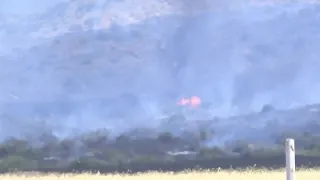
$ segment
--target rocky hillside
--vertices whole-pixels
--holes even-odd
[[[61,3],[44,13],[25,17],[0,17],[0,86],[1,124],[4,128],[2,137],[26,133],[45,127],[58,129],[57,133],[61,135],[67,132],[92,130],[101,127],[107,127],[119,133],[131,127],[147,126],[159,127],[159,116],[166,116],[170,113],[180,111],[175,102],[179,97],[196,95],[209,105],[194,112],[182,112],[189,119],[211,119],[215,116],[227,118],[214,124],[219,126],[215,128],[221,135],[220,141],[237,137],[249,139],[254,132],[256,139],[263,139],[268,143],[273,136],[272,132],[265,134],[270,124],[279,124],[275,132],[286,131],[288,125],[292,125],[292,131],[303,131],[299,128],[318,122],[295,114],[295,110],[284,116],[277,114],[267,118],[254,116],[239,126],[240,117],[235,119],[228,116],[258,111],[267,103],[278,109],[317,103],[320,101],[318,93],[320,86],[318,75],[320,66],[318,59],[319,55],[319,4],[310,2],[286,2],[258,3],[254,1],[247,3],[241,2],[234,4],[227,1],[223,3],[207,1],[167,1],[163,0],[141,1],[134,0],[114,1],[96,1],[80,0]],[[236,135],[229,135],[231,130]]]

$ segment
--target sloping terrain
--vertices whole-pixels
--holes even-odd
[[[285,114],[277,113],[270,115],[256,115],[245,117],[227,117],[258,111],[266,104],[270,104],[277,109],[285,109],[319,102],[319,68],[319,7],[318,3],[302,2],[292,3],[288,2],[265,4],[254,3],[250,4],[241,3],[237,4],[201,1],[195,4],[188,1],[135,1],[127,0],[119,2],[100,1],[70,1],[60,4],[43,14],[27,17],[1,18],[0,71],[0,96],[2,137],[34,132],[40,129],[44,131],[53,129],[58,136],[65,136],[77,131],[81,132],[106,127],[118,134],[135,127],[157,128],[160,132],[168,128],[176,134],[179,128],[171,124],[161,128],[159,117],[179,112],[180,108],[176,106],[176,100],[182,97],[196,95],[209,106],[181,113],[189,120],[185,125],[192,128],[197,126],[198,120],[210,120],[214,117],[226,117],[217,122],[212,122],[212,127],[217,133],[216,138],[207,144],[222,144],[227,140],[238,138],[255,141],[274,142],[273,137],[288,129],[297,132],[307,131],[314,132],[310,127],[315,127],[317,116],[307,110],[289,110]]]

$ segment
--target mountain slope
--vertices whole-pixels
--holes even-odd
[[[0,98],[2,123],[20,129],[16,124],[23,122],[33,125],[38,124],[32,118],[48,119],[66,127],[77,125],[79,130],[88,130],[103,126],[109,126],[120,132],[131,126],[148,125],[153,126],[159,124],[157,117],[177,109],[175,102],[179,97],[196,95],[212,106],[203,109],[209,120],[213,116],[227,116],[246,113],[259,110],[264,104],[270,104],[277,108],[286,108],[291,106],[318,103],[320,99],[318,93],[320,85],[318,76],[320,65],[318,60],[319,54],[319,4],[299,3],[250,4],[237,7],[227,2],[222,4],[204,1],[194,4],[190,1],[175,1],[170,3],[166,1],[135,1],[127,0],[122,2],[99,1],[70,1],[60,4],[43,14],[30,17],[18,17],[14,20],[5,19],[1,21],[1,39],[4,43],[0,45],[1,56],[0,63]],[[241,133],[246,130],[249,135],[260,129],[254,127],[250,131],[238,126],[238,120],[226,119],[219,128],[224,132],[230,130]],[[263,121],[256,117],[257,124],[264,127]],[[299,127],[304,123],[303,118],[299,122],[295,127]],[[204,117],[196,114],[193,119]],[[124,100],[113,100],[125,96]],[[14,119],[18,122],[14,124],[10,118]],[[291,118],[282,118],[287,121]]]

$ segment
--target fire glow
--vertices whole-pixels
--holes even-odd
[[[187,106],[193,108],[199,107],[201,104],[201,100],[200,98],[196,96],[191,96],[193,97],[187,98],[184,97],[180,99],[177,103],[177,105],[182,106]]]

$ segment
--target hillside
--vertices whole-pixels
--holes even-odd
[[[0,85],[0,172],[20,170],[63,171],[81,170],[120,171],[168,170],[175,171],[188,168],[241,167],[252,165],[272,167],[283,166],[283,140],[288,137],[296,139],[297,166],[319,166],[320,140],[319,136],[320,120],[319,72],[320,6],[316,1],[270,1],[263,3],[256,1],[198,1],[134,0],[110,1],[68,0],[49,9],[43,13],[26,16],[9,16],[0,12]],[[198,99],[196,106],[189,107],[185,104],[192,95]]]
[[[318,123],[316,118],[305,117],[293,109],[284,116],[275,114],[268,118],[257,116],[246,118],[246,123],[239,125],[243,118],[230,117],[259,111],[267,103],[278,109],[287,109],[319,103],[319,55],[319,5],[310,1],[291,3],[286,1],[263,4],[254,2],[237,4],[201,1],[195,4],[188,1],[137,1],[127,0],[119,2],[107,1],[83,1],[67,1],[56,6],[44,13],[25,17],[9,17],[1,16],[0,73],[1,137],[20,136],[40,130],[45,131],[53,131],[58,137],[65,137],[76,132],[88,132],[103,126],[118,135],[136,127],[166,129],[160,126],[159,117],[182,113],[188,121],[189,126],[196,127],[197,120],[210,120],[215,117],[224,118],[212,128],[218,133],[216,140],[212,140],[212,144],[224,144],[225,140],[238,138],[269,143],[274,141],[273,137],[288,129],[289,124],[292,131],[299,133],[306,131],[314,133],[311,127]],[[182,97],[188,97],[193,95],[199,96],[206,105],[191,111],[176,106],[176,101]],[[279,127],[270,132],[264,133],[275,124]],[[178,133],[177,129],[172,124],[173,133]],[[256,139],[250,139],[254,133]]]

